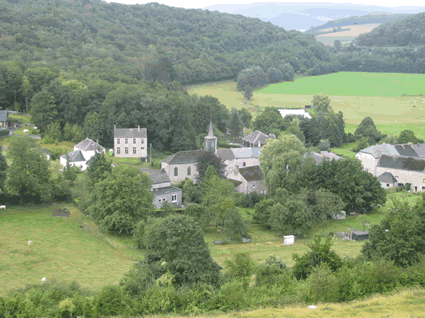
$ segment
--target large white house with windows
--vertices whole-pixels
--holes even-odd
[[[147,151],[148,146],[147,143],[147,129],[138,127],[139,128],[116,128],[114,124],[114,156],[121,158],[138,158],[142,161],[146,161],[148,156]]]

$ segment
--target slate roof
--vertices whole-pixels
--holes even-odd
[[[313,152],[307,153],[303,156],[306,157],[311,157],[315,160],[316,164],[321,164],[324,160],[328,159],[329,160],[339,160],[343,158],[339,156],[330,152],[324,151],[319,152],[321,153]]]
[[[232,151],[236,159],[253,158],[259,158],[259,155],[261,148],[254,148],[246,147],[244,148],[231,148]]]
[[[147,138],[147,129],[145,128],[114,128],[114,138]]]
[[[411,157],[415,157],[419,158],[418,154],[415,151],[412,145],[410,144],[403,144],[399,145],[396,145],[394,146],[395,148],[401,156]]]
[[[217,152],[217,156],[223,160],[234,160],[235,158],[235,157],[232,150],[230,149],[218,149]]]
[[[370,154],[375,158],[380,158],[382,154],[395,156],[399,155],[398,151],[396,149],[393,145],[387,144],[381,144],[377,145],[371,146],[360,151],[361,152]]]
[[[421,144],[413,144],[412,146],[415,151],[418,155],[418,156],[422,158],[423,157],[425,157],[425,143]]]
[[[168,176],[165,172],[160,172],[162,173],[150,173],[149,176],[152,181],[152,184],[168,183],[172,181],[170,179]]]
[[[265,134],[258,130],[257,130],[242,138],[243,141],[251,143],[255,143],[259,142],[262,144],[264,144],[265,143],[267,139],[271,138],[276,139],[271,136]]]
[[[226,179],[231,182],[232,182],[235,188],[237,188],[240,184],[241,186],[242,182],[237,180],[230,179]]]
[[[106,149],[98,143],[88,138],[87,138],[82,141],[74,146],[76,148],[83,151],[95,151],[93,150],[103,151]]]
[[[397,179],[389,172],[385,172],[379,176],[378,179],[380,182],[387,183],[396,183],[397,181]]]
[[[67,153],[68,157],[71,163],[72,162],[77,162],[86,161],[86,160],[83,155],[81,150],[77,150]],[[60,157],[66,159],[66,155],[63,155]]]
[[[181,189],[176,187],[170,186],[171,187],[160,188],[153,191],[152,192],[155,196],[155,197],[167,194],[174,193],[182,192],[182,190]]]
[[[175,164],[185,164],[196,163],[198,158],[203,154],[206,152],[202,150],[191,150],[189,151],[182,151],[178,152],[175,154],[171,155],[162,161],[162,163]]]
[[[386,155],[382,155],[378,163],[379,167],[396,169],[400,169],[414,171],[419,171],[423,172],[425,169],[425,160],[413,158],[405,157],[399,157]]]
[[[0,113],[0,122],[6,122],[8,119],[8,111],[6,110],[1,110]]]
[[[251,167],[241,168],[239,169],[239,173],[243,176],[245,180],[249,182],[252,181],[259,181],[264,179],[263,173],[262,172],[259,166],[253,166]]]

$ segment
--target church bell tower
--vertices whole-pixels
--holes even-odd
[[[205,145],[204,149],[207,151],[212,151],[210,152],[216,153],[217,151],[217,137],[214,136],[213,127],[212,122],[210,122],[209,131],[207,136],[203,138],[205,139]]]

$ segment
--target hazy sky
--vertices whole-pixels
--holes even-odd
[[[170,6],[188,8],[204,8],[204,7],[216,4],[248,4],[254,2],[278,2],[282,3],[287,2],[320,2],[349,3],[354,4],[375,5],[391,7],[402,6],[423,6],[423,0],[402,0],[404,1],[396,0],[337,0],[333,1],[327,0],[310,0],[298,1],[294,0],[290,1],[257,0],[253,1],[245,0],[196,0],[198,1],[190,0],[152,0],[148,1],[142,0],[117,0],[113,1],[109,0],[105,0],[108,2],[115,2],[127,4],[143,4],[151,2],[156,2]]]

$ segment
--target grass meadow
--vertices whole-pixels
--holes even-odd
[[[77,280],[82,286],[97,290],[108,284],[117,284],[123,275],[131,269],[134,262],[143,259],[145,251],[136,249],[129,235],[102,233],[93,222],[72,205],[52,205],[50,206],[32,206],[10,207],[0,213],[0,291],[0,295],[5,295],[9,290],[22,287],[27,284],[40,282],[42,277],[68,281]],[[292,253],[301,254],[308,250],[307,241],[317,235],[327,236],[330,232],[348,231],[350,228],[363,229],[364,216],[349,216],[344,220],[333,220],[323,224],[316,224],[311,232],[303,238],[297,238],[294,245],[284,247],[282,238],[252,222],[253,209],[241,209],[241,213],[247,222],[252,241],[248,243],[231,242],[225,245],[216,245],[213,241],[226,239],[212,226],[205,230],[205,240],[211,252],[213,259],[223,266],[226,260],[239,252],[248,252],[254,261],[261,261],[271,254],[281,257],[289,266],[293,266]],[[364,242],[344,241],[338,237],[334,241],[333,249],[341,256],[354,256],[358,255]],[[66,206],[72,215],[68,218],[52,217],[52,210]],[[383,218],[381,211],[367,216],[367,223],[378,224]],[[403,197],[412,204],[420,197],[403,193],[392,193],[389,197]],[[32,240],[32,245],[28,246],[28,240]]]
[[[238,109],[245,108],[251,111],[254,117],[265,107],[272,106],[286,108],[302,108],[306,105],[311,105],[313,96],[321,93],[326,94],[330,97],[334,112],[342,111],[347,125],[346,132],[354,132],[361,120],[366,117],[371,117],[380,131],[386,134],[397,134],[403,130],[408,129],[413,130],[418,138],[425,139],[425,80],[425,75],[421,74],[379,73],[354,72],[342,72],[327,75],[299,78],[292,82],[286,82],[275,84],[271,84],[266,87],[258,89],[253,92],[253,97],[246,107],[242,94],[237,90],[235,81],[226,81],[215,83],[191,86],[187,88],[190,94],[211,95],[217,98],[230,109],[234,107]],[[424,96],[400,96],[404,93],[409,94],[423,94]]]

